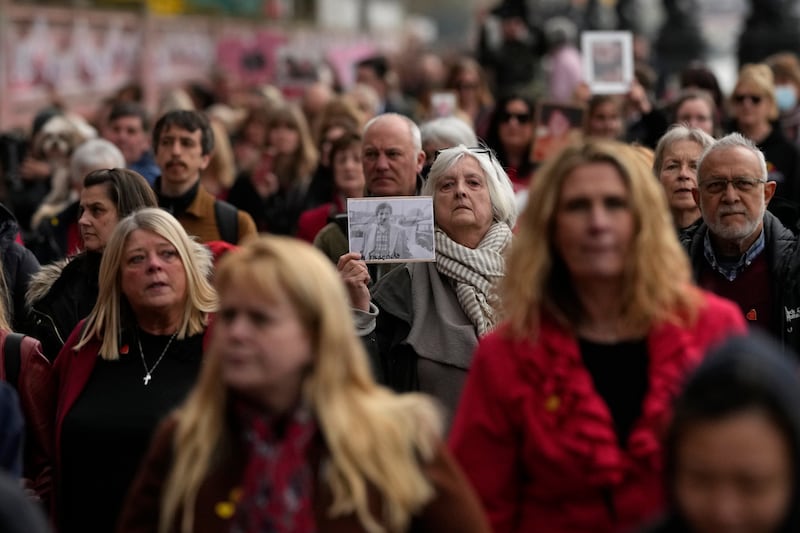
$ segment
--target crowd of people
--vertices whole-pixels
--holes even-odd
[[[272,87],[250,89],[235,98],[194,85],[166,95],[156,114],[145,109],[138,90],[123,89],[86,118],[56,104],[36,114],[26,157],[2,175],[9,190],[0,209],[0,468],[0,529],[11,531],[230,532],[399,531],[789,533],[800,527],[800,360],[800,59],[788,51],[742,66],[732,92],[724,96],[710,68],[694,63],[678,74],[681,90],[663,94],[644,57],[637,56],[636,76],[626,94],[592,94],[579,65],[575,25],[560,17],[534,29],[514,1],[492,13],[502,21],[499,47],[482,33],[477,54],[447,57],[425,52],[413,84],[402,77],[410,67],[382,54],[356,62],[352,88],[316,81],[294,102]],[[537,146],[537,120],[546,121],[536,104],[543,102],[585,109],[586,122],[557,143]],[[391,201],[414,196],[431,197],[433,228],[418,235]],[[353,244],[348,199],[377,198],[360,242]],[[456,94],[456,108],[440,117],[431,99],[438,90]],[[434,260],[402,262],[417,243],[435,247]]]

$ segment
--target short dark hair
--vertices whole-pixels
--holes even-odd
[[[755,410],[765,415],[781,433],[791,453],[793,494],[783,524],[776,532],[797,532],[800,525],[800,494],[797,489],[800,475],[800,382],[796,357],[790,350],[786,350],[765,334],[752,332],[746,337],[733,337],[707,356],[699,367],[687,381],[683,390],[674,405],[673,417],[665,440],[665,478],[671,499],[675,499],[674,488],[678,464],[678,450],[682,440],[691,429],[705,423],[718,421],[737,414]],[[686,520],[679,515],[678,520]]]
[[[337,153],[348,149],[352,147],[356,147],[360,149],[362,142],[362,137],[357,131],[347,131],[337,138],[331,143],[330,156],[329,155],[331,165]]]
[[[385,79],[389,69],[389,65],[387,59],[381,55],[377,55],[360,60],[357,64],[357,68],[368,68],[374,71],[380,79]]]
[[[150,127],[150,122],[148,114],[142,105],[135,102],[125,101],[121,101],[113,104],[108,119],[109,123],[124,117],[136,117],[140,119],[144,131],[149,131]]]
[[[375,213],[377,214],[382,211],[387,210],[388,210],[391,215],[393,213],[393,209],[390,203],[386,202],[381,202],[376,208]]]
[[[145,178],[135,171],[122,168],[96,170],[87,174],[83,181],[84,188],[103,184],[107,184],[109,199],[115,204],[119,220],[144,207],[158,207],[157,199],[154,191]]]
[[[201,147],[203,155],[208,155],[213,151],[214,145],[214,135],[210,125],[209,121],[205,115],[197,111],[191,110],[174,110],[166,113],[156,122],[153,132],[153,144],[155,151],[157,149],[162,131],[168,127],[175,126],[186,130],[190,132],[201,131]]]

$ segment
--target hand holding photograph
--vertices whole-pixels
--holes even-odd
[[[431,197],[382,197],[380,198],[350,198],[347,203],[349,252],[361,252],[362,259],[368,263],[430,261],[435,261],[433,230],[433,206]]]

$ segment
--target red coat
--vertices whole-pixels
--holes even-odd
[[[319,232],[328,224],[329,218],[333,209],[333,203],[329,203],[304,211],[299,217],[297,226],[296,237],[312,244],[314,239]]]
[[[99,350],[101,343],[97,338],[93,339],[78,352],[74,352],[72,349],[80,339],[82,333],[85,320],[81,320],[71,333],[53,364],[54,385],[57,391],[56,405],[55,438],[55,456],[57,473],[60,469],[61,447],[61,436],[64,419],[84,389],[91,375],[98,357]]]
[[[670,406],[688,372],[697,365],[709,347],[730,335],[746,330],[740,310],[730,302],[704,292],[705,302],[693,327],[685,328],[666,323],[652,329],[647,338],[649,357],[649,389],[642,403],[642,414],[633,427],[626,449],[620,449],[608,407],[594,388],[591,375],[583,364],[576,336],[544,317],[537,342],[511,338],[505,327],[483,338],[476,351],[450,435],[451,448],[482,499],[495,532],[540,531],[551,533],[585,532],[604,533],[625,531],[658,513],[663,507],[661,436],[671,414]]]
[[[332,215],[345,212],[345,203],[338,195],[335,200],[311,209],[306,210],[300,215],[297,225],[296,237],[312,244],[316,236],[329,222]]]
[[[43,354],[40,342],[33,337],[25,336],[20,346],[19,372],[17,382],[13,384],[18,394],[21,408],[25,417],[24,472],[28,485],[47,506],[53,489],[53,414],[55,402],[50,362]],[[5,344],[9,331],[0,331],[0,345],[3,349],[0,353],[0,379],[7,381]]]

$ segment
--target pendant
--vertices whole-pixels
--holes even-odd
[[[143,377],[144,385],[148,385],[148,384],[151,379],[151,374],[148,372],[144,378]]]

